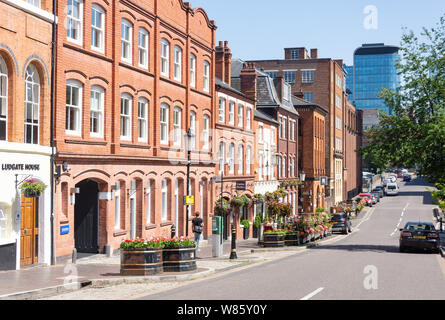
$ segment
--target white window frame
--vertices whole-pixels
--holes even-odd
[[[240,104],[238,104],[238,127],[243,128],[244,126],[244,105]]]
[[[238,147],[238,174],[243,174],[244,170],[243,164],[244,156],[244,148],[242,144],[241,143]]]
[[[163,222],[168,220],[168,184],[166,179],[163,179],[161,183],[161,219]]]
[[[203,149],[208,150],[210,145],[209,133],[211,132],[209,131],[210,125],[210,118],[208,115],[204,115],[203,118]]]
[[[229,174],[234,174],[235,170],[234,171],[235,163],[235,144],[233,143],[232,142],[229,146],[229,150],[228,159],[230,160],[229,165]]]
[[[149,34],[148,32],[145,28],[139,27],[138,32],[138,62],[139,66],[145,69],[148,69],[148,53],[149,47],[148,49],[149,39]],[[144,41],[142,41],[141,42],[142,36]],[[142,62],[141,64],[141,60],[143,60]]]
[[[282,174],[282,158],[281,156],[277,156],[278,162],[278,178],[281,178]]]
[[[104,89],[98,86],[91,86],[90,103],[90,137],[103,138],[104,136],[104,99],[105,93]],[[93,131],[93,118],[97,118],[97,123],[98,131],[96,132]]]
[[[170,108],[167,104],[163,103],[162,103],[160,109],[160,143],[163,144],[168,145],[169,143],[169,108]]]
[[[149,180],[147,181],[146,198],[147,196],[146,201],[147,205],[146,206],[146,225],[152,224],[151,223],[151,195],[152,197],[151,190],[151,180]]]
[[[121,60],[127,63],[132,64],[132,43],[133,25],[127,20],[122,18],[121,23]],[[124,36],[124,30],[127,31],[128,35],[127,33],[128,38]],[[127,49],[127,56],[124,55],[125,49],[126,47]]]
[[[297,70],[283,70],[283,74],[285,81],[289,84],[297,83],[296,82],[296,74]],[[286,96],[286,101],[288,96],[287,94],[283,95]],[[290,77],[289,77],[289,75],[293,75]],[[290,79],[288,78],[292,78]]]
[[[192,110],[190,112],[190,130],[192,135],[190,148],[193,150],[196,148],[197,126],[197,119],[196,112]]]
[[[191,53],[190,58],[190,86],[194,88],[196,88],[196,71],[197,59],[195,55]]]
[[[235,101],[231,100],[229,102],[229,123],[230,125],[234,125],[235,123],[235,105],[236,105]]]
[[[264,127],[263,123],[259,122],[258,125],[258,142],[259,144],[263,144],[264,142]]]
[[[83,103],[82,101],[83,93],[82,95],[83,89],[83,85],[79,82],[75,80],[67,80],[66,86],[73,87],[78,89],[78,105],[66,104],[66,125],[65,127],[67,135],[73,135],[80,136],[82,129],[82,107]],[[68,129],[68,125],[71,121],[71,116],[70,118],[71,112],[70,114],[69,110],[74,109],[75,113],[75,127],[77,128],[72,129]],[[70,90],[70,91],[72,95],[72,90]],[[72,102],[72,99],[69,100]]]
[[[82,45],[83,37],[83,1],[79,0],[67,0],[67,18],[66,22],[67,30],[67,40],[76,44]],[[73,3],[78,3],[78,17],[74,16],[72,9],[70,12],[70,8],[75,4]],[[74,31],[77,30],[77,38],[73,37]],[[71,6],[70,5],[71,2]]]
[[[173,114],[173,145],[177,147],[181,147],[182,138],[181,140],[182,120],[182,109],[178,107],[174,107]]]
[[[41,0],[26,0],[26,2],[38,8],[41,8]]]
[[[8,141],[8,84],[9,84],[8,80],[8,76],[9,72],[8,71],[7,66],[3,58],[0,55],[0,123],[3,123],[4,127],[5,135],[5,139],[0,141]]]
[[[225,121],[226,101],[226,99],[221,97],[219,98],[218,121],[222,123],[226,122]]]
[[[131,140],[132,134],[132,112],[133,100],[130,94],[126,93],[121,94],[120,115],[120,139],[123,140]],[[127,101],[128,107],[128,113],[123,113],[123,104],[126,100]],[[123,131],[124,129],[124,122],[125,122],[127,130]]]
[[[246,107],[246,129],[249,130],[251,129],[252,110],[252,108],[250,107]]]
[[[210,90],[210,64],[208,61],[204,61],[203,66],[203,89],[204,91],[209,92]]]
[[[313,83],[315,78],[315,69],[305,69],[300,71],[302,71],[302,83]]]
[[[92,4],[91,15],[91,49],[99,52],[104,53],[105,49],[105,12],[102,7],[96,4]],[[99,20],[100,18],[99,25],[100,23],[99,27],[96,20],[96,25],[93,24],[93,17],[96,17],[96,14],[99,15]],[[97,42],[99,42],[99,46],[97,46],[92,42],[95,37]],[[98,41],[97,40],[98,38],[100,40]]]
[[[148,140],[148,119],[149,103],[147,99],[142,97],[138,99],[138,141],[141,142],[147,142]],[[140,111],[142,110],[143,112]]]
[[[121,203],[120,194],[120,181],[116,181],[115,186],[116,186],[116,190],[114,191],[115,205],[114,224],[114,230],[120,230],[120,223],[121,225],[120,216],[120,201]]]
[[[224,173],[225,157],[225,144],[224,142],[220,142],[219,145],[218,153],[219,165],[219,173],[220,175]]]
[[[169,75],[169,60],[170,62],[169,56],[170,48],[170,44],[167,39],[163,38],[161,40],[161,52],[160,56],[161,60],[161,75],[167,77],[168,79]]]
[[[282,166],[282,177],[285,178],[286,176],[286,167],[287,161],[286,157],[283,157]]]
[[[251,173],[251,163],[252,151],[251,153],[252,148],[249,146],[247,146],[246,151],[246,174],[250,175]]]
[[[175,45],[174,48],[174,80],[181,82],[182,80],[182,50],[179,46]]]

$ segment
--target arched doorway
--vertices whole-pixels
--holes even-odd
[[[77,184],[76,187],[80,191],[76,193],[75,204],[74,226],[75,246],[78,253],[98,253],[99,245],[99,196],[99,186],[97,182],[87,179]]]

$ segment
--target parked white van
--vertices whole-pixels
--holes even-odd
[[[398,195],[399,193],[399,189],[397,184],[395,183],[388,183],[386,186],[385,191],[388,196],[394,195]]]

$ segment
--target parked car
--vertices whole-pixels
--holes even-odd
[[[405,173],[399,172],[397,174],[397,178],[403,178],[404,174]]]
[[[374,197],[376,201],[376,203],[380,202],[380,197],[378,192],[371,192],[371,193]]]
[[[350,219],[346,213],[343,212],[341,213],[334,214],[331,220],[333,224],[332,231],[335,232],[340,231],[344,233],[345,234],[352,232],[352,224],[350,220]]]
[[[359,196],[366,199],[366,204],[371,207],[372,207],[374,202],[373,201],[373,197],[371,193],[360,193]]]
[[[397,181],[397,175],[393,174],[391,175],[390,175],[389,179],[390,179],[392,183],[398,182]]]
[[[402,169],[402,173],[404,174],[408,174],[409,173],[407,169]]]
[[[412,178],[410,174],[404,174],[403,179],[404,182],[408,182],[412,181]]]
[[[371,191],[377,193],[378,193],[380,198],[383,198],[385,196],[384,187],[382,186],[377,186]]]
[[[388,196],[397,195],[399,194],[399,189],[397,184],[395,183],[390,183],[386,185],[385,191]]]
[[[383,181],[383,185],[385,188],[388,183],[392,183],[392,180],[388,178],[389,179],[384,179]]]
[[[439,234],[432,223],[428,222],[408,222],[403,229],[400,229],[401,233],[399,243],[400,252],[404,252],[408,249],[415,249],[430,250],[435,252],[439,252],[439,248],[440,240]]]

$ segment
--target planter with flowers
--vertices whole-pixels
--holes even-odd
[[[285,231],[285,245],[288,246],[298,246],[299,244],[299,235],[297,231],[293,229],[289,229]]]
[[[31,198],[36,198],[40,196],[42,192],[46,189],[47,186],[43,183],[39,182],[34,179],[30,179],[26,180],[21,184],[20,189],[24,197]]]
[[[149,240],[143,239],[135,239],[123,241],[120,246],[121,255],[120,274],[126,276],[141,276],[158,274],[163,272],[163,257],[162,252],[164,245],[164,238],[154,238]]]
[[[164,246],[162,251],[163,263],[163,268],[165,272],[179,272],[197,270],[196,259],[196,243],[188,238],[186,237],[176,237],[171,239],[165,240],[163,242]]]
[[[268,231],[264,232],[264,247],[284,247],[285,243],[285,232],[281,230],[277,230],[273,231]]]

